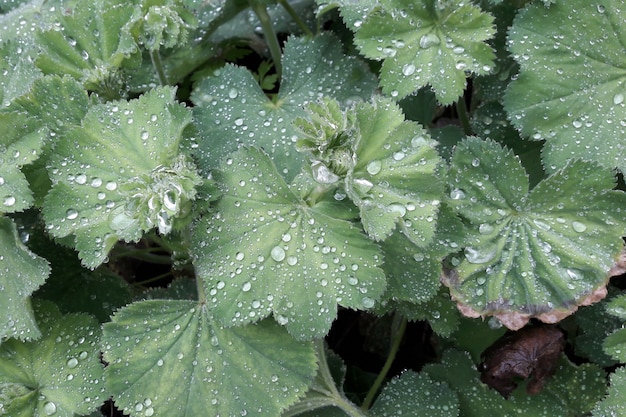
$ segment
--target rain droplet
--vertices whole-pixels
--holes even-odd
[[[56,404],[52,402],[46,402],[44,405],[43,410],[46,415],[50,416],[55,414],[57,410]]]
[[[375,302],[374,300],[368,297],[363,297],[362,302],[363,307],[367,309],[370,308],[372,308],[374,306]]]
[[[613,103],[616,105],[618,105],[624,102],[624,98],[625,98],[623,94],[619,93],[617,94],[615,94],[613,98]]]
[[[235,259],[238,261],[242,261],[244,259],[245,255],[245,254],[241,252],[237,252],[235,256]]]
[[[484,223],[479,226],[479,233],[485,235],[487,235],[493,232],[494,228],[491,224],[485,223]]]
[[[232,99],[236,98],[238,95],[238,90],[234,88],[231,88],[228,93],[228,96]]]
[[[411,75],[415,72],[416,68],[414,64],[405,64],[402,69],[402,73],[406,76],[410,76]]]
[[[377,174],[381,171],[382,167],[382,162],[379,160],[374,160],[369,162],[366,168],[367,172],[372,175],[376,175]]]
[[[15,197],[11,196],[6,196],[8,197],[5,197],[3,202],[4,206],[9,207],[15,205],[16,201]]]
[[[573,221],[572,223],[572,227],[576,232],[581,233],[586,231],[587,227],[586,225],[582,223],[577,221]]]
[[[67,366],[71,369],[76,368],[78,365],[79,361],[75,358],[70,358],[67,362]]]
[[[404,152],[398,151],[393,154],[393,158],[395,161],[399,161],[405,158],[405,156],[406,156]]]
[[[478,158],[474,158],[471,163],[473,167],[478,167],[480,164],[480,160]]]
[[[465,256],[468,262],[475,264],[480,264],[488,262],[494,258],[498,249],[494,245],[494,247],[486,249],[477,249],[470,247],[465,247]]]
[[[454,200],[460,200],[465,198],[466,196],[463,190],[457,189],[455,189],[450,192],[450,198]]]
[[[440,39],[437,35],[433,33],[428,33],[430,34],[423,35],[420,39],[419,44],[421,48],[426,49],[431,47],[435,45],[439,45],[440,43]]]
[[[276,246],[271,250],[270,254],[272,258],[273,259],[277,262],[280,262],[284,260],[286,256],[285,252],[282,247],[278,246]]]
[[[249,282],[245,282],[242,286],[242,290],[243,292],[247,292],[250,291],[251,287],[251,283]]]
[[[548,224],[542,221],[537,219],[533,219],[533,223],[539,228],[543,230],[547,231],[551,230],[551,226]]]
[[[68,209],[66,212],[66,218],[69,220],[73,220],[77,218],[78,216],[78,211],[77,211],[74,209]]]

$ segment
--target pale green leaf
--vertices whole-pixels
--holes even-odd
[[[593,163],[574,161],[541,182],[529,192],[528,179],[517,157],[494,142],[471,138],[459,144],[451,162],[449,203],[468,225],[471,238],[462,257],[453,259],[455,270],[448,274],[445,280],[453,296],[465,313],[474,316],[495,315],[511,328],[519,328],[533,316],[548,322],[555,322],[575,311],[579,305],[596,301],[605,295],[609,271],[623,247],[622,237],[626,223],[623,208],[626,204],[626,194],[614,190],[614,175]]]
[[[207,170],[216,167],[221,159],[242,144],[262,147],[269,153],[281,172],[290,180],[298,173],[304,160],[304,156],[295,151],[294,142],[297,132],[292,123],[296,118],[306,116],[303,105],[324,95],[331,95],[343,103],[369,99],[376,86],[375,78],[360,61],[341,52],[340,42],[333,34],[324,34],[311,39],[291,37],[285,44],[283,59],[283,75],[279,91],[275,99],[271,100],[265,95],[250,72],[244,68],[228,65],[218,70],[215,76],[204,79],[195,88],[191,98],[195,105],[194,113],[201,136],[196,153],[200,161],[200,166]]]
[[[454,417],[459,415],[459,402],[456,395],[445,382],[434,381],[425,373],[418,374],[412,371],[408,371],[390,381],[383,389],[370,411],[371,415],[375,417],[410,415],[426,412],[429,417]]]
[[[607,336],[603,343],[604,352],[609,355],[616,360],[621,363],[626,363],[626,329],[622,328]]]
[[[573,342],[576,355],[591,360],[595,363],[605,367],[615,366],[616,362],[613,358],[604,351],[603,344],[606,338],[622,326],[623,321],[609,314],[608,315],[606,299],[601,302],[582,308],[574,315],[574,319],[579,329]]]
[[[43,284],[50,273],[50,269],[46,261],[28,250],[20,239],[15,225],[12,220],[0,215],[0,341],[7,337],[12,337],[22,339],[33,339],[39,337],[40,333],[34,318],[29,297],[35,290]]]
[[[361,26],[368,15],[378,4],[378,0],[361,0],[357,1],[351,0],[316,0],[318,7],[318,17],[321,11],[327,11],[332,9],[338,7],[342,18],[348,28],[356,32]]]
[[[622,320],[626,320],[626,295],[621,295],[613,299],[606,305],[606,309],[607,313],[612,315]]]
[[[36,310],[37,320],[43,336],[36,342],[22,342],[12,339],[0,344],[0,413],[10,416],[29,417],[49,416],[68,417],[86,414],[98,408],[109,395],[105,393],[103,383],[103,367],[100,361],[99,343],[100,331],[97,321],[86,314],[61,315],[55,305],[47,303],[38,303]]]
[[[485,74],[492,70],[495,57],[491,47],[484,42],[494,34],[493,19],[489,14],[483,13],[476,5],[458,0],[443,2],[432,0],[385,0],[380,2],[381,7],[373,11],[363,23],[356,35],[355,40],[357,46],[366,57],[378,60],[384,60],[380,78],[383,91],[395,98],[403,98],[427,84],[431,85],[439,102],[445,105],[453,103],[464,91],[468,74]]]
[[[64,0],[32,0],[30,1],[25,1],[18,7],[7,10],[5,14],[0,14],[0,42],[4,42],[8,40],[14,40],[20,42],[22,47],[30,51],[36,51],[35,44],[32,40],[34,31],[50,28],[54,21],[54,14],[48,13],[49,9],[58,7]]]
[[[415,122],[405,121],[398,107],[388,99],[375,99],[371,104],[367,103],[356,105],[356,124],[360,134],[354,146],[356,163],[346,177],[346,191],[355,204],[360,208],[361,220],[366,231],[373,240],[383,240],[392,233],[396,226],[415,244],[421,247],[428,245],[432,239],[435,230],[437,213],[443,192],[443,185],[436,173],[440,159],[435,148],[435,143],[429,136],[425,129]]]
[[[46,198],[43,214],[50,232],[54,237],[76,236],[76,246],[84,265],[93,268],[103,262],[112,246],[120,239],[131,241],[139,240],[143,232],[155,227],[165,235],[188,215],[200,180],[192,163],[178,152],[184,129],[191,121],[191,113],[174,100],[175,89],[167,87],[151,91],[136,100],[111,102],[90,108],[81,125],[66,132],[57,145],[48,169],[54,186]]]
[[[41,72],[32,63],[28,55],[17,42],[6,42],[0,46],[0,71],[3,75],[0,79],[0,108],[9,106],[14,99],[28,92],[33,81],[42,76]]]
[[[36,65],[46,74],[69,75],[84,85],[87,89],[95,91],[107,98],[119,98],[123,93],[125,80],[120,68],[123,60],[136,52],[137,46],[131,36],[123,28],[130,18],[134,9],[133,4],[117,0],[80,1],[68,7],[59,7],[57,13],[59,27],[36,33],[36,39],[42,50],[36,61]]]
[[[276,320],[287,327],[290,333],[300,340],[326,335],[337,313],[337,305],[359,309],[371,308],[385,289],[384,272],[378,267],[382,262],[380,249],[348,221],[331,217],[323,211],[309,206],[290,190],[266,154],[255,148],[242,148],[226,160],[216,178],[223,188],[223,197],[218,203],[216,212],[199,223],[193,234],[196,273],[205,283],[209,305],[216,318],[228,326],[256,321],[273,313]]]
[[[275,416],[302,396],[315,375],[316,365],[314,349],[311,344],[296,342],[281,328],[269,320],[253,325],[226,329],[216,324],[206,305],[195,301],[154,301],[136,302],[117,312],[110,323],[105,324],[103,336],[104,358],[109,364],[105,371],[106,383],[118,406],[133,417],[146,416],[175,416],[179,417],[252,415]]]
[[[609,388],[607,396],[601,401],[596,404],[592,411],[593,417],[626,417],[626,367],[621,367],[611,374]]]
[[[550,172],[562,167],[573,157],[593,160],[608,168],[617,167],[626,172],[623,154],[626,118],[626,65],[624,59],[624,44],[626,40],[626,25],[622,0],[611,0],[599,3],[582,0],[560,1],[548,8],[537,2],[531,4],[517,16],[509,33],[510,50],[521,67],[519,77],[510,86],[505,97],[505,106],[513,123],[521,130],[523,135],[547,141],[543,154],[544,164]]]

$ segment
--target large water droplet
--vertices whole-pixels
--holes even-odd
[[[490,248],[484,249],[477,249],[470,247],[465,247],[465,256],[468,262],[475,264],[480,264],[485,263],[491,261],[495,257],[497,250],[495,246]]]
[[[77,211],[74,209],[68,209],[66,212],[66,218],[69,220],[73,220],[77,218],[78,216],[78,211]]]
[[[286,256],[286,254],[283,248],[279,246],[275,246],[271,251],[270,254],[272,258],[273,259],[277,262],[280,262],[284,260]]]
[[[402,69],[402,73],[406,76],[410,76],[411,75],[415,72],[416,68],[417,67],[413,64],[405,64]]]
[[[362,302],[363,307],[367,309],[371,308],[374,306],[375,302],[374,300],[368,297],[363,297]]]
[[[68,368],[72,369],[77,367],[79,362],[76,358],[70,358],[67,362],[67,364]]]
[[[586,225],[582,223],[577,221],[573,221],[572,223],[572,227],[576,232],[581,233],[586,231],[587,227]]]
[[[623,94],[619,93],[617,94],[615,94],[613,98],[613,103],[616,105],[623,103],[625,98]]]
[[[228,96],[232,99],[236,98],[238,95],[238,90],[234,88],[231,88],[228,93]]]
[[[423,35],[420,39],[419,44],[421,48],[426,49],[431,47],[435,45],[439,45],[441,41],[440,40],[440,39],[437,35],[433,33],[428,33],[430,34]]]
[[[55,414],[57,410],[56,404],[53,402],[46,402],[44,405],[43,410],[46,415],[51,416]]]
[[[466,196],[463,190],[457,189],[455,189],[450,192],[450,198],[454,200],[460,200],[465,198]]]
[[[487,235],[493,232],[494,228],[491,224],[485,223],[484,223],[479,226],[479,233],[485,235]]]
[[[311,164],[311,169],[314,179],[318,182],[322,184],[331,184],[339,181],[340,177],[334,173],[323,163],[319,161],[316,161]]]
[[[382,167],[382,162],[379,160],[374,160],[369,162],[366,168],[367,172],[372,175],[376,175],[377,174],[381,171]]]

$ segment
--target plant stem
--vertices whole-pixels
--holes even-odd
[[[272,25],[271,19],[264,5],[259,1],[252,1],[252,8],[260,21],[263,32],[270,51],[279,81],[282,77],[282,53],[278,39]]]
[[[154,282],[167,277],[173,273],[169,270],[168,272],[158,275],[146,280],[139,282],[134,283],[133,285],[136,286],[140,286],[138,287],[144,286],[149,283]]]
[[[472,131],[470,123],[466,104],[464,98],[460,97],[456,104],[457,113],[464,132],[467,135],[471,135]]]
[[[373,402],[375,396],[379,390],[389,371],[394,361],[404,336],[407,325],[407,321],[405,317],[395,316],[394,321],[399,317],[400,322],[399,323],[398,328],[394,336],[393,342],[389,353],[385,363],[380,372],[366,396],[361,406],[362,411],[370,408]]]
[[[310,30],[306,24],[300,17],[288,2],[287,0],[278,0],[279,4],[285,9],[300,28],[307,36],[312,37],[314,36],[313,32]]]
[[[161,59],[160,55],[158,50],[150,50],[150,55],[153,66],[155,68],[160,84],[163,86],[169,85],[168,82]]]

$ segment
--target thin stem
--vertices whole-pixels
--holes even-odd
[[[306,24],[300,17],[288,2],[287,0],[277,0],[281,5],[288,13],[300,28],[307,36],[312,37],[315,35],[313,33]]]
[[[169,85],[168,82],[161,59],[160,55],[158,50],[150,50],[150,55],[153,66],[155,68],[160,84],[163,86]]]
[[[144,286],[147,284],[160,280],[169,276],[172,274],[169,270],[168,272],[158,275],[143,281],[137,282],[132,285],[136,286]]]
[[[252,8],[260,21],[262,29],[272,57],[278,78],[282,79],[282,53],[278,39],[272,25],[271,19],[264,5],[259,1],[253,1]]]
[[[371,406],[375,397],[387,375],[395,359],[405,332],[407,325],[407,321],[405,317],[400,317],[400,322],[392,343],[389,354],[384,365],[366,396],[361,406],[361,410],[368,410]]]
[[[456,107],[459,119],[465,134],[467,135],[471,135],[472,131],[470,123],[466,104],[464,98],[460,97],[456,103]]]

